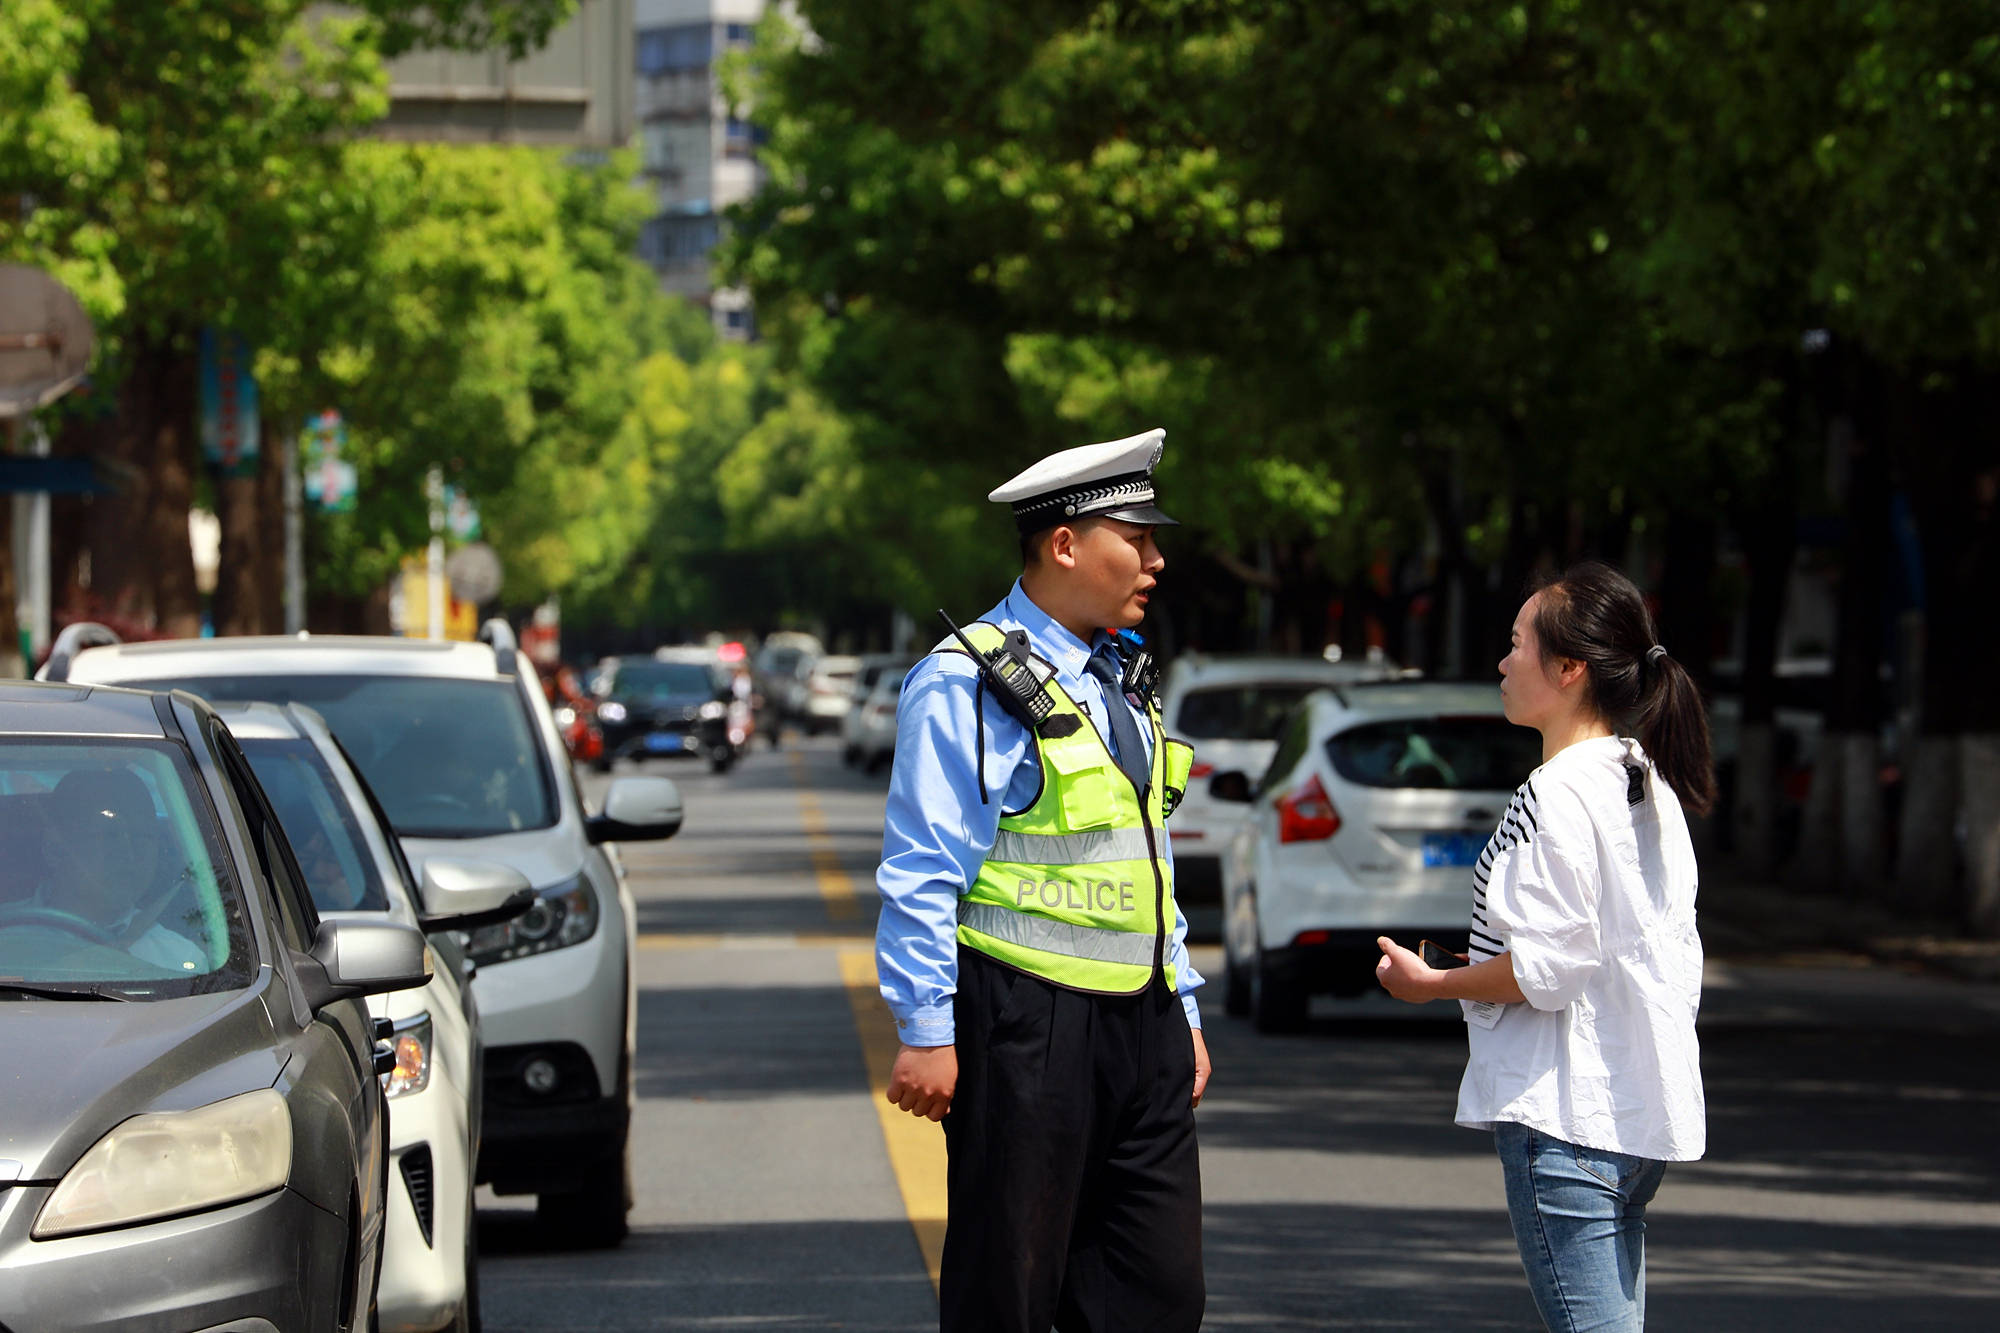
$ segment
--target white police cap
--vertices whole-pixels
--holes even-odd
[[[1034,533],[1080,517],[1109,517],[1141,525],[1172,526],[1178,523],[1157,508],[1152,472],[1163,454],[1164,429],[1157,428],[1125,439],[1067,449],[1044,458],[988,494],[988,500],[1010,504],[1021,533]]]

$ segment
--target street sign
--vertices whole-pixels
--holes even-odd
[[[477,506],[465,493],[454,486],[447,484],[443,489],[445,512],[445,527],[451,536],[461,541],[473,541],[482,537],[482,524]]]
[[[344,421],[339,411],[327,409],[309,420],[302,434],[301,467],[304,495],[324,513],[353,512],[358,491],[358,474],[356,468],[342,457],[347,437]]]
[[[502,564],[491,546],[477,542],[459,548],[447,557],[445,569],[453,595],[476,606],[490,601],[502,588],[504,574]]]
[[[0,420],[25,415],[59,398],[83,378],[94,347],[93,325],[75,297],[64,285],[42,270],[22,265],[0,263]]]
[[[256,472],[260,444],[258,393],[252,373],[252,350],[240,336],[206,327],[201,331],[199,346],[199,418],[201,443],[205,460],[225,477],[251,476]]]

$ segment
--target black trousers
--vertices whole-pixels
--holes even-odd
[[[1199,1163],[1192,1100],[1193,1045],[1181,1001],[1160,980],[1139,996],[1111,997],[1073,992],[1007,967],[971,949],[962,947],[954,1011],[959,1075],[951,1110],[943,1122],[948,1148],[949,1215],[940,1282],[943,1333],[1190,1333],[1200,1327],[1204,1310]]]

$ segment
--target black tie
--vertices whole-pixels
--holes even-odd
[[[1112,738],[1112,749],[1121,769],[1141,793],[1146,789],[1149,776],[1145,749],[1131,708],[1126,701],[1122,684],[1122,670],[1116,658],[1106,650],[1090,656],[1085,669],[1103,685]]]

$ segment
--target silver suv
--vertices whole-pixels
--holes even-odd
[[[611,782],[600,814],[587,813],[546,698],[505,621],[491,621],[477,644],[374,637],[252,637],[122,644],[99,625],[66,628],[42,673],[49,678],[185,689],[214,701],[260,700],[309,705],[323,715],[372,788],[418,871],[431,856],[491,860],[519,870],[539,892],[535,906],[513,921],[473,931],[467,940],[486,1043],[482,1081],[484,1109],[477,1178],[503,1194],[535,1194],[542,1221],[572,1244],[613,1245],[623,1238],[630,1201],[629,1139],[635,1042],[634,905],[619,864],[603,843],[671,837],[683,819],[679,792],[667,778],[627,777]]]

